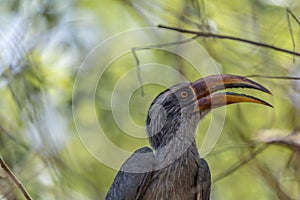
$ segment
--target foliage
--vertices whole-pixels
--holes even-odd
[[[163,90],[165,86],[154,84],[143,85],[144,96],[141,95],[140,81],[145,81],[157,77],[161,77],[170,84],[184,80],[180,75],[192,82],[200,77],[189,61],[157,48],[149,48],[135,51],[141,66],[149,65],[148,71],[143,67],[140,72],[141,80],[136,75],[136,62],[130,48],[143,47],[137,43],[147,37],[131,38],[107,49],[103,52],[105,56],[100,56],[93,61],[91,70],[74,95],[73,91],[77,74],[83,61],[93,48],[111,36],[133,29],[145,27],[154,27],[161,24],[192,30],[228,35],[264,43],[293,51],[299,52],[299,25],[291,13],[300,20],[300,3],[296,0],[251,0],[215,1],[193,0],[153,1],[139,0],[111,1],[107,0],[95,1],[78,0],[74,1],[2,1],[1,12],[0,59],[0,97],[0,155],[20,180],[34,199],[99,199],[103,198],[117,171],[97,160],[84,145],[81,135],[77,131],[72,108],[77,107],[81,117],[88,125],[92,122],[91,112],[87,109],[91,103],[86,98],[89,80],[96,80],[98,70],[106,67],[107,60],[123,47],[135,41],[137,45],[128,47],[128,52],[114,59],[104,71],[95,90],[95,112],[107,137],[117,146],[131,152],[142,146],[149,145],[143,132],[134,132],[139,129],[132,128],[128,118],[121,118],[120,122],[125,129],[134,131],[130,135],[116,124],[115,115],[123,116],[122,110],[114,112],[110,107],[113,90],[121,102],[128,92],[128,88],[136,87],[128,104],[132,121],[143,127],[147,110],[154,97]],[[211,169],[213,178],[212,199],[300,199],[299,155],[300,98],[300,87],[299,80],[295,80],[253,77],[252,79],[262,84],[272,91],[273,97],[250,91],[254,95],[259,95],[274,105],[274,109],[267,109],[261,106],[244,104],[229,106],[226,111],[226,118],[222,133],[215,147],[206,157]],[[293,55],[236,41],[197,37],[195,41],[203,47],[221,72],[229,74],[292,77],[300,76],[299,58]],[[0,170],[0,199],[20,199],[24,198],[4,172]],[[208,115],[200,125],[197,134],[199,149],[214,115]],[[171,74],[163,70],[159,71],[151,70],[150,62],[170,66],[181,74]],[[105,149],[104,142],[96,137],[97,131],[87,128],[85,134],[98,145],[96,149]],[[127,80],[119,92],[114,88],[130,69],[134,74],[133,78]],[[191,51],[182,44],[177,44],[177,51]],[[183,38],[169,38],[165,35],[166,43],[179,41]],[[107,158],[115,159],[112,153],[108,148],[105,153]],[[204,60],[205,56],[197,52],[190,53]],[[287,6],[291,12],[287,12]]]

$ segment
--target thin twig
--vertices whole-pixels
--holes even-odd
[[[141,94],[142,98],[144,96],[143,81],[141,76],[140,67],[140,62],[136,53],[136,49],[134,48],[132,48],[132,52],[135,62],[136,66],[136,70],[139,83],[140,83],[141,90]]]
[[[32,200],[31,196],[29,194],[26,190],[24,186],[23,185],[14,174],[6,164],[2,158],[0,158],[0,165],[3,170],[10,176],[13,181],[17,186],[23,194],[26,199],[28,200]]]
[[[252,152],[242,160],[234,164],[227,170],[219,174],[213,178],[213,182],[216,182],[224,178],[233,173],[238,169],[254,158],[260,153],[264,151],[268,146],[266,143],[265,145],[264,145],[260,147],[256,150]]]
[[[292,16],[299,26],[300,26],[300,21],[293,13],[289,8],[287,8],[287,12]]]
[[[256,161],[254,164],[255,164],[261,176],[259,177],[262,177],[268,185],[268,186],[272,188],[276,195],[279,200],[294,200],[294,198],[292,198],[288,195],[290,195],[282,185],[282,183],[280,179],[279,180],[278,175],[274,175],[269,167],[262,162],[259,162],[257,159]]]
[[[2,133],[6,135],[10,140],[14,142],[19,146],[23,147],[25,150],[29,150],[29,148],[25,143],[21,142],[18,140],[12,135],[4,128],[0,125],[0,133]],[[2,121],[4,120],[2,119],[1,119]]]
[[[145,46],[141,47],[135,47],[131,49],[131,51],[133,55],[135,61],[137,72],[138,81],[139,81],[141,88],[141,95],[144,96],[143,83],[143,82],[140,71],[140,62],[138,57],[136,51],[145,50],[170,46],[182,44],[189,42],[195,39],[200,36],[194,36],[194,37],[179,41],[175,42],[166,43],[154,45]]]
[[[293,51],[295,52],[295,48],[296,48],[295,42],[293,34],[293,32],[290,20],[289,15],[291,12],[287,7],[286,12],[286,16],[288,25],[289,31],[291,38],[293,47]],[[293,64],[295,61],[295,55],[293,55]]]
[[[197,38],[197,37],[201,37],[197,35],[195,36],[184,40],[173,42],[160,44],[154,45],[145,46],[141,47],[136,47],[132,48],[134,51],[139,50],[146,50],[156,48],[158,48],[170,46],[182,44],[189,42]]]
[[[216,148],[209,153],[209,156],[217,155],[221,153],[223,153],[227,151],[233,151],[238,149],[242,149],[253,148],[258,145],[256,144],[258,143],[247,143],[243,144],[229,146],[221,147]]]
[[[300,77],[283,76],[273,76],[263,75],[259,75],[253,74],[255,75],[249,75],[244,77],[248,77],[263,78],[275,79],[290,80],[300,80]]]
[[[175,27],[171,27],[163,25],[158,25],[159,28],[162,28],[176,31],[178,32],[191,34],[196,35],[199,37],[213,38],[224,39],[242,42],[250,44],[261,47],[268,48],[273,50],[282,52],[300,57],[300,53],[292,51],[278,47],[268,44],[254,41],[242,38],[235,37],[226,35],[221,35],[207,32],[195,31],[183,29]]]

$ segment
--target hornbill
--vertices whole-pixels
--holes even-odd
[[[212,109],[226,105],[243,102],[248,102],[262,104],[272,107],[269,103],[254,97],[248,95],[229,92],[215,93],[223,89],[230,88],[249,88],[262,91],[271,95],[270,91],[261,85],[242,76],[228,75],[214,75],[202,78],[194,82],[177,84],[167,89],[158,95],[151,104],[146,121],[146,130],[152,149],[148,147],[141,148],[134,152],[125,162],[116,176],[106,196],[106,200],[133,200],[137,199],[150,200],[166,199],[175,200],[210,200],[210,194],[211,180],[210,171],[207,162],[199,156],[195,140],[196,129],[199,121]]]

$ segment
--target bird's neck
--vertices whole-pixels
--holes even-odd
[[[195,140],[186,140],[186,138],[183,138],[176,140],[170,142],[165,146],[162,148],[157,149],[155,152],[156,167],[158,168],[162,168],[170,165],[182,160],[182,158],[186,158],[191,156],[188,155],[193,155],[192,157],[197,156],[195,157],[199,157],[197,146]]]
[[[164,146],[175,146],[176,148],[180,148],[187,143],[190,144],[195,142],[195,135],[197,126],[200,120],[196,117],[187,117],[183,119],[185,120],[167,120],[163,125],[158,123],[149,124],[149,126],[147,126],[147,133],[149,137],[149,141],[152,147],[156,150],[161,149],[166,147]]]
[[[153,147],[155,150],[156,157],[157,163],[161,167],[167,166],[175,161],[180,159],[184,155],[192,155],[196,156],[194,154],[198,155],[198,151],[195,139],[196,127],[198,126],[191,124],[191,120],[190,122],[186,124],[182,124],[179,126],[174,130],[170,130],[168,131],[173,131],[172,133],[162,134],[163,138],[158,138],[162,136],[158,135],[156,139],[158,139],[155,144],[159,144],[157,146]],[[170,137],[165,137],[168,136]]]

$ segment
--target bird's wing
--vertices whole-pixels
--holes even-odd
[[[210,199],[211,183],[211,176],[209,167],[206,161],[202,158],[200,160],[197,177],[196,194],[196,200],[208,200]]]
[[[130,200],[141,199],[151,179],[154,160],[154,155],[152,150],[146,146],[135,151],[125,162],[122,166],[120,170],[117,174],[106,196],[105,200]],[[133,173],[137,171],[139,173]]]

